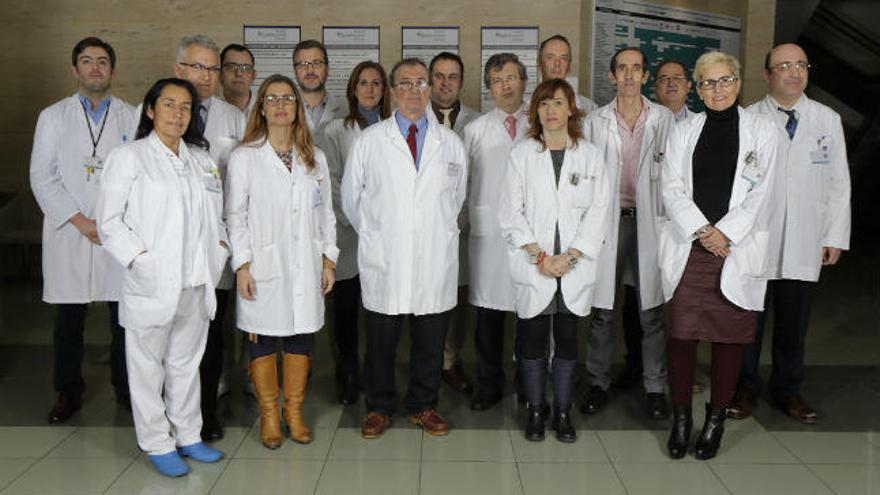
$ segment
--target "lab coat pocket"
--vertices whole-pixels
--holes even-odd
[[[498,223],[497,216],[493,214],[489,205],[484,205],[480,206],[472,206],[469,208],[470,216],[470,235],[476,237],[484,237],[498,230]]]
[[[580,176],[576,174],[571,174],[567,180],[570,188],[569,193],[569,206],[576,208],[589,208],[593,202],[593,189],[597,181],[595,176]]]
[[[138,256],[135,260],[131,268],[126,272],[125,277],[124,292],[129,295],[152,298],[158,296],[158,266],[152,252],[147,252]]]
[[[769,233],[766,231],[754,231],[745,241],[738,246],[734,248],[737,252],[738,263],[740,266],[744,275],[754,277],[760,277],[764,275],[766,270],[767,253],[769,238]]]
[[[281,268],[280,255],[277,248],[277,244],[273,243],[260,248],[254,255],[250,267],[250,271],[255,281],[262,282],[271,280],[279,277]]]
[[[363,277],[376,277],[384,273],[385,269],[384,249],[381,232],[375,231],[367,231],[363,230],[359,234],[358,259],[358,267]]]

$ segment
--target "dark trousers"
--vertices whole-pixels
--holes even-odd
[[[635,287],[628,285],[624,285],[624,301],[622,311],[623,327],[626,350],[625,361],[626,366],[632,369],[639,370],[643,369],[642,348],[643,329],[640,322],[638,293]]]
[[[85,391],[85,383],[82,374],[84,324],[88,308],[88,304],[58,304],[56,318],[53,330],[54,358],[53,384],[56,391],[63,394],[78,402]],[[117,398],[125,398],[129,396],[125,351],[125,332],[118,322],[118,302],[108,302],[111,337],[111,379]]]
[[[558,313],[551,315],[539,315],[532,318],[517,320],[516,332],[517,346],[522,358],[531,360],[546,358],[549,338],[552,329],[554,344],[554,359],[577,360],[577,325],[580,317],[570,313]]]
[[[334,321],[333,328],[336,350],[336,354],[339,358],[339,371],[346,374],[356,374],[358,366],[358,314],[361,298],[361,290],[358,276],[347,280],[337,281],[333,288],[333,302],[334,306],[333,313]]]
[[[449,318],[449,312],[419,316],[409,315],[411,344],[409,356],[410,381],[405,400],[405,406],[408,413],[412,414],[436,407],[437,395],[441,380],[443,349]],[[388,315],[365,310],[367,343],[364,370],[364,387],[366,408],[370,412],[378,412],[390,415],[394,413],[396,404],[395,362],[396,352],[405,315]]]
[[[503,370],[503,348],[505,320],[508,312],[480,307],[476,307],[476,317],[475,338],[477,369],[476,379],[479,392],[487,396],[497,396],[503,393],[505,378]]]
[[[233,295],[233,290],[216,289],[215,293],[217,305],[214,318],[209,325],[206,347],[200,365],[201,397],[201,407],[203,416],[215,416],[217,409],[217,396],[220,376],[222,371],[224,342],[223,341],[223,325],[229,302]]]
[[[264,356],[271,355],[276,353],[280,342],[283,352],[287,354],[311,355],[313,337],[312,333],[285,336],[271,336],[259,335],[256,341],[248,340],[248,349],[250,361]]]
[[[768,283],[767,298],[765,308],[769,310],[769,303],[773,304],[774,313],[772,347],[772,369],[768,384],[769,391],[773,397],[781,398],[799,395],[804,376],[805,337],[809,324],[811,306],[816,283],[796,280],[773,280]],[[760,391],[762,383],[759,371],[760,356],[765,325],[765,312],[760,312],[755,340],[752,344],[747,345],[744,352],[742,370],[740,376],[740,385],[756,393]]]

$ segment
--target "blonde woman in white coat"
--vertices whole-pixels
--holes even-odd
[[[391,96],[385,69],[375,61],[365,61],[358,64],[352,71],[347,88],[349,114],[345,117],[331,121],[318,136],[322,140],[317,144],[326,152],[331,181],[334,212],[336,216],[337,245],[340,251],[335,274],[336,280],[332,296],[333,304],[333,339],[335,355],[338,359],[336,373],[339,400],[342,405],[351,405],[358,400],[358,371],[359,367],[358,346],[358,319],[361,297],[357,263],[357,234],[342,211],[340,188],[349,152],[356,138],[360,136],[364,129],[389,117],[391,113]]]
[[[278,409],[278,389],[276,351],[279,342],[283,348],[284,416],[294,442],[305,443],[312,441],[311,432],[301,416],[308,376],[313,333],[321,329],[324,323],[324,297],[333,288],[335,263],[338,255],[329,173],[324,154],[312,144],[299,94],[292,80],[276,73],[262,83],[256,95],[258,105],[250,116],[243,144],[232,153],[227,178],[226,215],[237,283],[237,326],[249,336],[250,371],[261,413],[261,440],[270,450],[280,447],[282,439]]]
[[[669,139],[667,161],[661,175],[664,206],[669,220],[659,226],[659,261],[665,298],[669,301],[667,355],[673,410],[673,427],[667,446],[670,456],[677,459],[686,455],[692,423],[691,403],[698,342],[712,342],[711,399],[706,405],[706,420],[696,444],[694,455],[700,460],[715,457],[720,445],[728,405],[733,396],[742,360],[743,346],[754,340],[758,312],[763,309],[766,284],[765,274],[768,243],[766,203],[776,164],[778,136],[770,120],[747,112],[736,103],[741,85],[739,62],[732,56],[718,52],[708,52],[697,60],[693,78],[707,110],[676,126]]]
[[[518,364],[529,402],[529,409],[525,435],[528,440],[543,440],[545,420],[543,410],[547,344],[552,327],[555,348],[552,376],[554,396],[553,427],[560,442],[574,442],[577,436],[570,422],[574,370],[577,358],[577,326],[580,318],[590,313],[597,272],[597,259],[603,248],[608,222],[609,187],[600,151],[582,139],[580,119],[583,113],[576,106],[575,94],[568,82],[553,78],[538,85],[531,100],[529,116],[530,126],[529,139],[517,145],[511,153],[499,210],[499,218],[502,234],[507,241],[510,272],[514,286],[517,329]]]
[[[125,269],[120,310],[120,323],[126,330],[126,355],[137,442],[157,470],[165,476],[181,476],[189,470],[181,455],[203,462],[217,462],[223,454],[201,442],[201,425],[199,365],[205,347],[209,322],[216,310],[214,290],[228,257],[225,227],[222,222],[222,196],[218,170],[206,151],[208,144],[194,126],[196,91],[189,82],[179,79],[163,79],[154,84],[146,95],[136,141],[113,150],[107,159],[97,209],[97,226],[104,246]]]

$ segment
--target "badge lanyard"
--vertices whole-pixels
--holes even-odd
[[[112,100],[107,104],[98,134],[96,138],[92,129],[91,120],[87,113],[85,105],[82,105],[84,115],[88,128],[93,149],[91,156],[93,160],[96,156],[97,146],[98,146],[104,131],[107,119],[110,112],[110,107]],[[86,168],[86,172],[88,173],[87,180],[90,180],[91,175],[95,170],[95,165],[94,160]]]

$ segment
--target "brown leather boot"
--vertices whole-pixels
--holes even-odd
[[[295,442],[306,444],[312,441],[310,428],[305,424],[302,414],[302,405],[305,395],[310,363],[310,358],[305,355],[284,353],[284,404],[283,415],[290,431],[291,437]]]
[[[273,354],[256,358],[250,361],[249,374],[253,383],[260,410],[260,434],[263,445],[270,449],[276,449],[280,447],[283,439],[280,423],[280,419],[278,399],[279,395],[277,374],[276,355]]]

